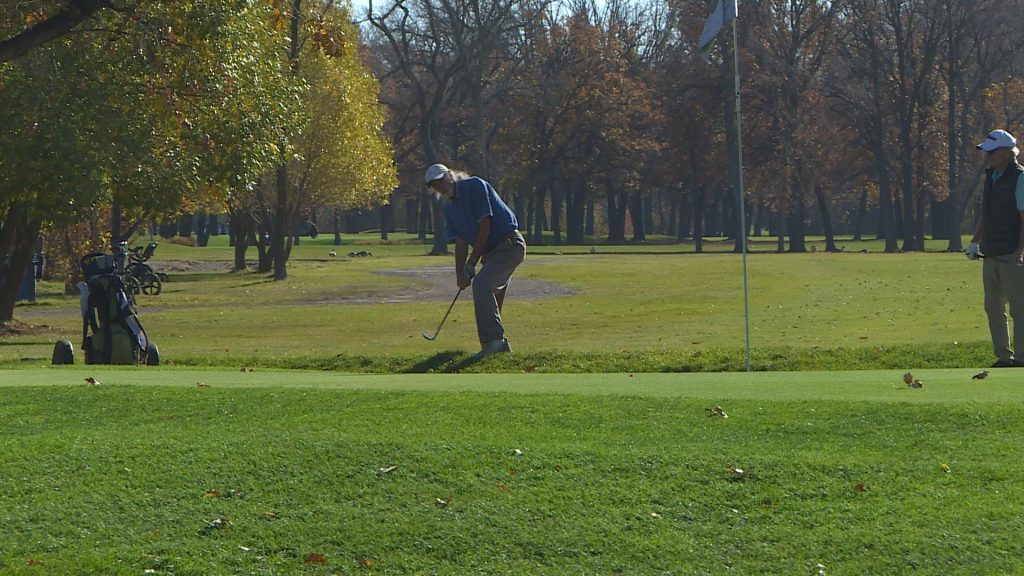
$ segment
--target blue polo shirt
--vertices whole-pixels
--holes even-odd
[[[455,199],[445,201],[443,208],[447,225],[447,238],[450,243],[459,237],[472,246],[479,231],[479,222],[486,217],[491,217],[491,227],[485,250],[486,254],[502,240],[518,228],[518,223],[514,213],[501,199],[491,184],[478,177],[473,177],[455,182]]]

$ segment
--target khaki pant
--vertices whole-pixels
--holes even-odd
[[[989,323],[994,353],[999,360],[1007,361],[1015,357],[1024,361],[1024,268],[1016,266],[1012,255],[985,258],[983,266],[984,304]],[[1011,348],[1006,313],[1007,302],[1013,319],[1014,333],[1013,343],[1016,348],[1016,355]]]
[[[517,230],[488,252],[482,260],[483,265],[473,280],[472,285],[476,320],[479,338],[482,345],[505,337],[501,316],[501,311],[506,291],[512,275],[525,256],[526,244],[521,234]]]

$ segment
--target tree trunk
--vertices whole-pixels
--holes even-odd
[[[208,224],[208,218],[205,212],[199,211],[196,215],[196,242],[197,246],[202,247],[208,246],[210,232]]]
[[[232,243],[234,247],[234,260],[233,271],[244,271],[246,268],[246,260],[245,258],[250,241],[254,236],[255,224],[250,216],[239,210],[231,210],[228,215],[230,224]]]
[[[286,164],[280,164],[276,172],[276,196],[275,209],[273,217],[273,225],[270,231],[271,242],[270,247],[271,258],[273,262],[273,280],[287,280],[286,257],[286,250],[285,245],[286,239],[290,234],[290,220],[288,216],[288,176]]]
[[[417,233],[418,215],[419,204],[418,200],[414,198],[407,198],[405,202],[405,210],[406,232],[409,234],[413,234]]]
[[[633,225],[633,230],[632,241],[639,242],[646,240],[646,219],[644,216],[644,199],[639,191],[632,193],[632,197],[628,205]]]
[[[380,234],[381,240],[387,241],[389,229],[393,218],[393,206],[389,203],[380,206]]]
[[[426,241],[429,227],[429,222],[431,218],[431,199],[429,195],[423,194],[420,199],[418,235],[418,239],[424,242]]]
[[[867,197],[868,193],[866,185],[864,186],[861,193],[858,207],[857,216],[855,217],[853,241],[861,241],[862,239],[863,227],[867,209]]]
[[[703,253],[703,244],[705,213],[706,193],[702,185],[698,185],[694,199],[693,216],[693,236],[695,243],[695,253]]]
[[[444,200],[435,198],[432,202],[433,220],[433,235],[434,239],[432,249],[430,255],[445,255],[449,254],[447,236],[447,231],[443,209],[443,204]]]
[[[584,231],[585,236],[593,237],[595,235],[596,205],[596,200],[591,196],[587,194],[586,205],[585,230]]]
[[[826,244],[826,252],[838,252],[835,242],[833,226],[827,199],[821,186],[816,184],[815,189],[815,193],[819,210],[821,214]]]
[[[691,236],[691,217],[692,213],[691,206],[691,194],[685,194],[681,189],[678,198],[678,204],[676,230],[675,234],[677,241],[682,241]]]
[[[562,241],[561,214],[563,192],[561,183],[557,181],[553,181],[551,188],[551,225],[553,236],[553,245],[561,245]]]
[[[4,226],[3,234],[8,235],[8,225],[12,228],[10,232],[9,254],[10,260],[5,273],[0,278],[0,323],[12,321],[18,291],[31,264],[33,249],[41,227],[41,220],[37,218],[30,218],[26,211],[14,207],[10,212]],[[7,258],[0,250],[0,257]],[[0,266],[5,264],[0,260]]]

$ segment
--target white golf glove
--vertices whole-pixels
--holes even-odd
[[[968,247],[965,252],[966,257],[971,260],[975,260],[979,259],[980,255],[980,245],[976,242],[972,242]]]

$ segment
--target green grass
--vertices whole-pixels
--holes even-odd
[[[419,337],[420,330],[434,330],[448,303],[443,300],[380,304],[350,304],[347,299],[383,300],[396,291],[421,289],[424,284],[379,272],[388,270],[450,265],[450,257],[427,257],[425,246],[412,244],[358,245],[374,253],[374,258],[329,258],[330,239],[322,237],[296,247],[288,281],[274,282],[256,272],[172,272],[163,295],[140,299],[140,316],[167,362],[191,365],[256,365],[373,371],[444,370],[642,371],[739,369],[743,367],[743,308],[740,258],[733,253],[679,254],[675,245],[621,246],[598,248],[598,254],[558,252],[557,247],[532,248],[516,276],[568,285],[576,294],[547,300],[517,300],[514,280],[504,316],[516,359],[471,367],[463,365],[464,356],[477,348],[471,303],[465,298],[457,304],[438,342],[428,344]],[[749,256],[751,337],[756,369],[875,368],[906,366],[970,366],[990,363],[987,326],[981,304],[980,267],[955,253],[864,254],[849,252],[841,254],[756,254]],[[0,365],[48,359],[55,339],[81,340],[76,298],[61,295],[59,286],[44,283],[39,303],[17,307],[16,316],[35,328],[0,339]],[[155,264],[185,261],[230,261],[231,251],[220,237],[207,249],[161,244]]]
[[[926,387],[913,390],[902,384],[900,371],[736,374],[472,375],[348,375],[329,372],[82,368],[0,370],[0,574],[203,574],[817,574],[820,563],[828,574],[1008,574],[1024,572],[1024,491],[1019,448],[1024,440],[1024,371],[995,371],[986,381],[970,380],[971,370],[915,371]],[[708,417],[703,408],[721,404],[729,419]],[[205,529],[214,517],[230,521],[224,529]],[[308,554],[323,555],[324,565],[305,563]],[[97,387],[84,385],[86,375],[101,381]],[[728,467],[750,471],[740,479]]]

